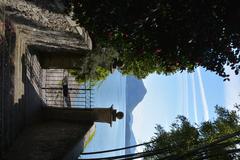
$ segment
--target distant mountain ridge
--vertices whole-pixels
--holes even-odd
[[[136,144],[136,140],[132,130],[133,116],[132,111],[133,113],[134,108],[142,101],[147,91],[144,85],[143,80],[140,80],[133,76],[127,76],[126,79],[126,132],[125,145],[128,146],[134,145]],[[126,154],[133,153],[135,152],[135,148],[131,148],[133,149],[128,149],[126,150]]]

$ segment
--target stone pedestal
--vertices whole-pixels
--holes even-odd
[[[68,122],[70,121],[73,122],[96,122],[107,123],[111,125],[113,121],[116,121],[116,119],[122,119],[123,115],[123,113],[121,112],[117,112],[113,107],[107,108],[93,108],[89,109],[79,108],[62,108],[52,107],[48,107],[44,109],[44,114],[46,119],[51,120],[60,120]]]

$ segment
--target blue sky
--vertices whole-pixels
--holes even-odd
[[[164,128],[168,130],[170,125],[175,119],[176,115],[184,115],[189,118],[192,123],[200,123],[206,120],[213,120],[215,116],[214,109],[215,105],[225,106],[232,110],[233,104],[240,103],[240,77],[234,75],[228,68],[227,71],[231,75],[230,82],[224,82],[222,78],[211,72],[205,70],[198,67],[194,73],[179,73],[169,76],[150,74],[144,81],[147,92],[142,102],[137,106],[133,112],[134,117],[133,120],[133,130],[138,144],[150,140],[150,137],[154,135],[156,124],[161,124]]]

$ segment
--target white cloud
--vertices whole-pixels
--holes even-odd
[[[197,68],[198,77],[200,90],[201,97],[202,101],[204,116],[204,120],[207,121],[209,120],[209,114],[207,102],[205,92],[204,86],[201,73],[200,68]]]

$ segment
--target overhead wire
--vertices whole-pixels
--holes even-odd
[[[89,152],[81,153],[81,155],[88,155],[99,154],[112,152],[117,151],[124,150],[132,148],[136,148],[137,147],[147,145],[155,142],[158,140],[152,140],[154,141],[147,142],[140,144],[130,146],[118,148],[107,150],[93,152]]]
[[[224,145],[227,152],[228,151],[231,153],[236,153],[240,151],[240,149],[236,148],[238,149],[229,150],[226,147],[227,147],[233,143],[224,142],[232,138],[238,137],[240,134],[240,130],[239,130],[232,133],[221,136],[217,138],[213,141],[209,143],[207,143],[199,144],[199,145],[192,148],[182,154],[178,154],[173,151],[175,150],[169,150],[169,147],[162,148],[153,150],[140,152],[131,154],[123,155],[108,157],[84,159],[80,159],[83,160],[124,160],[129,160],[138,158],[142,158],[160,155],[161,154],[163,154],[161,158],[157,158],[160,160],[174,160],[190,158],[196,157],[198,155],[204,156],[205,150],[208,150],[212,148],[216,148],[222,145]],[[233,144],[238,144],[239,142],[239,140],[235,140]],[[174,147],[179,147],[178,145]]]

